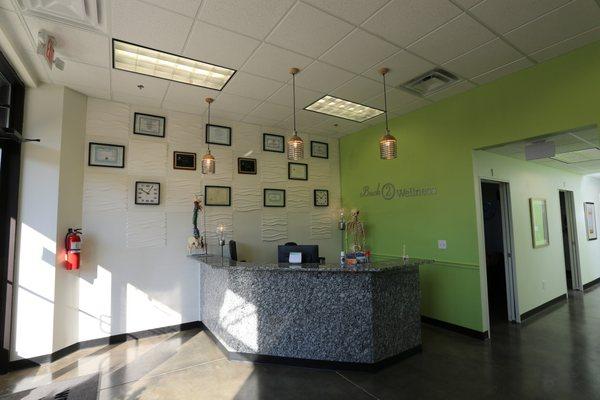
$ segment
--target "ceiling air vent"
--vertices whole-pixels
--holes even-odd
[[[18,0],[19,5],[24,13],[33,15],[56,21],[70,23],[82,27],[106,32],[106,0]]]
[[[401,88],[407,89],[421,95],[427,95],[438,91],[458,81],[457,77],[451,73],[442,69],[437,68],[423,74],[399,86]]]

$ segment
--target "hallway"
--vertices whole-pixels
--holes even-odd
[[[17,399],[10,393],[20,392],[58,380],[64,380],[101,371],[101,399],[395,399],[403,398],[418,399],[504,399],[508,398],[533,399],[600,398],[600,344],[597,340],[597,333],[600,329],[600,285],[583,294],[574,292],[569,300],[556,305],[518,326],[514,325],[495,325],[491,340],[481,341],[427,325],[423,325],[423,353],[399,362],[376,373],[322,370],[272,365],[256,365],[228,361],[204,332],[196,330],[167,334],[124,343],[81,350],[49,365],[10,373],[0,378],[0,399]]]

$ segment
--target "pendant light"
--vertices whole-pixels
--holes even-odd
[[[395,137],[390,134],[388,119],[387,102],[387,97],[385,76],[389,71],[389,69],[384,67],[379,70],[379,73],[383,76],[384,98],[385,129],[385,133],[379,141],[380,154],[380,158],[385,160],[389,160],[397,158],[397,141]]]
[[[295,92],[295,75],[299,72],[299,68],[290,68],[288,73],[292,74],[293,104],[293,136],[289,139],[288,144],[287,155],[289,160],[293,160],[295,161],[304,158],[304,141],[297,135],[296,124]]]
[[[208,143],[208,150],[206,154],[202,157],[201,166],[202,174],[215,174],[215,159],[210,150],[210,143]],[[210,125],[210,110],[211,104],[215,99],[208,97],[204,99],[208,105],[208,121],[206,129],[208,129],[208,125]]]

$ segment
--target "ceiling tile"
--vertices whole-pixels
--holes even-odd
[[[385,4],[389,0],[304,0],[307,2],[321,9],[339,17],[354,24],[359,25],[366,19]]]
[[[343,21],[303,3],[297,3],[294,7],[269,35],[266,41],[297,52],[313,57],[318,57],[324,52],[354,29],[353,25]]]
[[[529,0],[525,1],[521,0],[485,0],[470,10],[472,14],[485,24],[499,33],[505,33],[526,23],[556,8],[569,2],[571,0]]]
[[[151,5],[135,0],[120,0],[112,2],[112,32],[114,38],[123,40],[163,51],[180,54],[192,25],[193,19],[185,17]]]
[[[25,21],[32,35],[37,37],[37,33],[41,30],[45,30],[49,32],[56,38],[56,53],[58,57],[103,67],[108,67],[110,63],[109,51],[110,53],[109,40],[106,36],[84,30],[71,27],[65,24],[41,19],[34,17],[26,16]]]
[[[159,105],[164,96],[169,85],[169,81],[139,74],[114,69],[111,72],[111,86],[113,93],[118,92],[125,95],[140,97],[146,97],[155,100],[159,99]],[[138,85],[144,85],[143,89],[138,88]]]
[[[429,99],[435,101],[439,101],[448,97],[450,97],[460,93],[465,92],[477,86],[472,83],[467,81],[461,81],[448,88],[435,93],[426,97]]]
[[[266,118],[273,120],[279,121],[283,120],[292,114],[292,107],[287,107],[282,105],[271,103],[264,102],[259,106],[249,113],[250,116]]]
[[[272,45],[263,43],[252,56],[243,67],[242,70],[272,79],[285,82],[291,79],[289,72],[289,67],[296,67],[302,69],[312,62],[312,59]]]
[[[444,64],[443,67],[457,74],[467,78],[471,78],[477,76],[514,61],[522,57],[522,55],[512,47],[500,39],[496,39]]]
[[[357,29],[345,38],[326,53],[320,57],[321,60],[351,71],[357,73],[362,73],[370,67],[393,54],[397,52],[399,48],[376,37],[362,30]]]
[[[251,124],[263,126],[271,126],[275,124],[280,121],[275,119],[260,117],[254,115],[248,114],[241,120],[244,122]]]
[[[409,47],[410,50],[427,59],[437,63],[442,63],[459,56],[476,47],[497,37],[493,33],[465,13],[450,22],[424,37]]]
[[[0,0],[0,8],[4,8],[10,10],[14,10],[14,8],[12,4],[11,0]]]
[[[471,79],[479,84],[487,83],[495,80],[501,77],[531,66],[534,65],[532,62],[525,58],[522,58],[505,65],[504,65],[480,75]]]
[[[154,98],[147,96],[140,96],[113,90],[112,95],[112,100],[123,103],[139,105],[157,108],[161,108],[162,98]]]
[[[600,8],[594,0],[576,0],[523,26],[506,34],[506,38],[519,48],[528,53],[532,53],[566,39],[596,27],[600,26]]]
[[[207,22],[221,26],[231,30],[251,36],[262,40],[277,24],[295,1],[293,0],[257,0],[253,1],[243,0],[207,0],[201,9],[198,18]]]
[[[261,103],[261,100],[254,99],[237,95],[230,94],[226,93],[221,93],[219,96],[211,106],[211,113],[214,109],[215,111],[230,112],[245,115]]]
[[[386,75],[386,81],[389,86],[397,86],[406,82],[434,68],[435,65],[421,58],[403,50],[378,64],[364,73],[363,75],[376,80],[381,81],[382,79],[378,70],[382,67],[386,67],[391,70]]]
[[[301,109],[324,96],[325,93],[311,90],[300,87],[296,87],[296,109]],[[281,88],[270,97],[268,98],[268,102],[286,106],[292,108],[292,84],[287,84]]]
[[[190,109],[194,110],[206,110],[205,96],[206,97],[218,98],[221,92],[192,85],[190,85],[174,82],[170,82],[164,101],[165,103],[176,104],[185,104],[190,106],[185,108],[187,109],[181,111],[186,111]]]
[[[31,36],[28,30],[23,25],[20,20],[19,15],[15,12],[4,9],[0,9],[0,26],[11,42],[12,45],[18,50],[22,50],[32,52],[36,50],[32,42]]]
[[[454,0],[454,3],[458,5],[460,7],[464,9],[468,9],[479,3],[483,1],[484,0]]]
[[[50,77],[54,83],[61,84],[65,86],[78,86],[103,89],[108,89],[110,80],[109,69],[76,62],[74,61],[70,61],[65,65],[64,72],[54,68],[49,72]]]
[[[91,97],[109,100],[111,99],[110,95],[110,91],[107,84],[107,87],[95,86],[94,87],[75,85],[69,85],[68,88],[75,91],[85,95]]]
[[[169,0],[166,5],[164,0],[144,0],[148,3],[151,3],[157,6],[167,8],[172,11],[189,17],[194,18],[202,0]]]
[[[368,127],[367,123],[362,123],[351,121],[339,119],[333,123],[329,121],[316,125],[315,128],[317,131],[331,133],[329,134],[344,135],[364,129]]]
[[[276,91],[284,85],[281,82],[253,75],[246,73],[242,71],[238,71],[233,77],[223,90],[223,92],[228,93],[235,94],[257,99],[264,100],[270,96]]]
[[[403,115],[432,104],[432,102],[426,99],[420,99],[416,101],[393,109],[393,114],[399,115]]]
[[[183,55],[198,60],[211,63],[230,68],[237,69],[242,65],[259,45],[259,41],[206,23],[201,21],[195,21]]]
[[[217,110],[213,111],[211,108],[211,124],[218,124],[228,126],[228,121],[240,121],[244,118],[244,114],[235,113],[228,110]]]
[[[377,34],[400,46],[405,47],[412,43],[424,35],[452,19],[461,13],[460,9],[447,0],[394,0],[380,10],[370,18],[362,25],[365,29]]]
[[[336,97],[359,103],[375,96],[383,91],[383,87],[382,83],[360,76],[358,76],[331,92],[330,94]]]
[[[600,27],[598,27],[555,44],[531,54],[530,56],[538,62],[542,62],[590,43],[600,40]]]
[[[387,99],[388,109],[391,111],[421,99],[420,97],[403,90],[392,88],[388,88],[387,93]],[[384,109],[384,100],[383,93],[369,99],[365,103],[366,105],[382,110]]]
[[[355,75],[351,73],[329,65],[322,62],[316,61],[300,72],[296,77],[296,85],[302,87],[322,92],[328,92],[353,78]]]
[[[162,108],[169,110],[188,113],[199,115],[205,115],[206,109],[199,105],[194,103],[181,103],[169,101],[164,100],[162,104]]]

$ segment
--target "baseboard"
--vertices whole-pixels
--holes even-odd
[[[14,360],[9,362],[8,370],[11,371],[33,367],[37,367],[43,364],[53,362],[78,350],[96,346],[107,345],[125,342],[129,340],[137,340],[143,338],[193,329],[199,328],[203,329],[204,325],[199,321],[194,321],[185,323],[169,326],[134,332],[114,335],[102,338],[93,339],[76,343],[47,355],[38,356],[26,359],[22,359]]]
[[[482,340],[488,339],[489,336],[487,331],[482,332],[440,320],[422,315],[421,320],[422,322],[452,331],[471,337]]]
[[[521,322],[531,317],[552,306],[564,300],[566,300],[567,296],[566,294],[563,294],[553,299],[522,314],[521,315]]]
[[[340,370],[366,371],[375,372],[398,361],[422,352],[422,346],[420,345],[414,347],[394,356],[379,361],[375,363],[364,363],[346,362],[330,361],[285,357],[236,352],[232,352],[226,349],[220,341],[209,329],[205,327],[205,332],[226,356],[230,361],[241,361],[262,364],[276,364],[299,367]]]
[[[583,285],[583,290],[585,291],[599,284],[600,284],[600,277],[598,278],[593,280]]]

